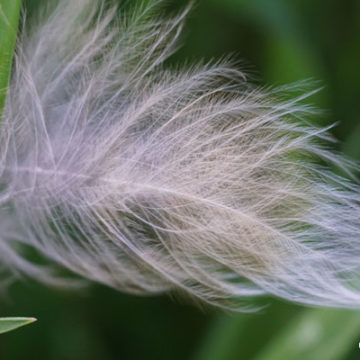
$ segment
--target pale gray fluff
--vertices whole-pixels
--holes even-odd
[[[55,271],[63,267],[80,276],[136,295],[176,291],[214,305],[245,310],[253,296],[269,294],[300,303],[321,306],[360,307],[360,187],[329,170],[335,165],[347,169],[353,165],[328,148],[331,140],[327,130],[310,125],[305,121],[311,110],[303,104],[307,95],[295,95],[291,88],[263,89],[249,84],[245,75],[226,61],[183,69],[163,65],[164,60],[174,52],[186,12],[167,20],[158,15],[158,5],[132,7],[119,14],[119,9],[107,7],[98,0],[62,0],[28,24],[24,22],[19,41],[0,133],[1,273],[30,276],[47,283],[70,285],[73,280]],[[31,261],[39,255],[47,262]]]

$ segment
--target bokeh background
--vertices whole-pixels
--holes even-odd
[[[254,314],[233,314],[195,305],[185,299],[174,299],[168,296],[144,297],[129,296],[99,285],[95,285],[83,291],[73,292],[50,289],[30,281],[15,284],[6,292],[0,292],[0,316],[36,316],[39,320],[36,324],[0,336],[0,360],[36,359],[45,360],[179,359],[209,360],[237,360],[241,359],[270,360],[317,360],[360,359],[360,312],[339,310],[305,308],[271,298],[264,299],[267,307]],[[323,90],[308,100],[324,112],[313,120],[323,125],[338,122],[332,132],[339,141],[335,146],[360,162],[360,0],[197,0],[188,19],[180,50],[170,59],[168,63],[189,63],[214,59],[230,54],[239,61],[240,66],[258,85],[275,86],[307,79],[317,81],[315,85]],[[187,0],[168,0],[165,9],[170,12],[180,8],[186,4]],[[46,0],[26,0],[25,4],[30,17],[35,8]]]

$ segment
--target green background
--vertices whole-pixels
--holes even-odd
[[[360,359],[360,312],[336,310],[308,309],[271,298],[266,299],[267,307],[255,314],[242,314],[226,313],[191,303],[185,299],[173,299],[167,296],[143,297],[128,296],[97,284],[84,291],[66,292],[47,288],[28,280],[11,286],[8,291],[0,293],[0,316],[33,316],[39,319],[37,323],[0,337],[0,360],[35,359],[45,360],[176,359],[212,360],[251,359],[273,360],[306,359]],[[334,146],[360,161],[360,1],[348,0],[198,0],[189,17],[182,39],[183,47],[168,61],[174,63],[206,61],[230,54],[239,61],[239,66],[259,85],[280,85],[305,79],[318,80],[315,86],[324,87],[322,91],[308,100],[324,111],[321,116],[312,120],[324,125],[339,123],[332,131],[340,142]],[[188,2],[171,0],[166,7],[170,11],[180,8]],[[29,17],[34,7],[43,2],[39,0],[26,1]]]

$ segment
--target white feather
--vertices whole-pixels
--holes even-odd
[[[1,199],[4,227],[15,222],[9,235],[3,233],[0,246],[10,268],[46,282],[59,280],[45,268],[32,264],[25,254],[24,246],[36,249],[47,258],[82,276],[131,293],[144,294],[180,290],[214,305],[236,307],[239,299],[267,293],[300,303],[325,306],[359,307],[360,204],[359,187],[331,172],[323,162],[348,165],[346,161],[327,149],[329,140],[326,130],[307,125],[303,119],[310,111],[301,101],[308,95],[282,100],[290,89],[269,90],[256,88],[247,82],[243,74],[226,62],[178,70],[168,70],[161,64],[173,51],[186,13],[166,21],[154,19],[153,8],[134,9],[117,18],[117,9],[107,9],[95,0],[62,0],[53,11],[42,15],[24,30],[19,43],[0,135],[1,159]]]

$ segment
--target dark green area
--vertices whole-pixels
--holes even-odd
[[[98,285],[82,292],[68,292],[49,289],[31,282],[17,284],[10,288],[9,294],[2,294],[0,301],[0,316],[34,316],[40,320],[34,325],[0,337],[0,360],[30,359],[49,360],[177,359],[212,360],[289,359],[289,350],[294,359],[314,359],[308,354],[315,354],[318,360],[338,359],[351,360],[360,358],[360,330],[359,313],[340,312],[336,310],[310,310],[273,299],[267,299],[268,307],[255,314],[230,314],[194,306],[189,302],[164,296],[141,298],[123,294]],[[243,69],[260,85],[279,85],[306,79],[317,80],[324,89],[310,99],[316,107],[326,110],[322,116],[313,120],[325,125],[335,122],[340,123],[332,131],[340,141],[337,146],[355,159],[360,159],[360,1],[352,0],[198,0],[189,17],[182,41],[183,46],[170,62],[187,62],[216,59],[230,53],[240,62]],[[330,345],[337,341],[336,351],[326,352],[301,352],[309,338],[316,340],[315,349],[332,349]],[[304,323],[305,333],[295,342],[289,336]],[[188,1],[170,0],[167,6],[171,10],[180,8]],[[28,0],[29,7],[40,4],[40,0]]]

